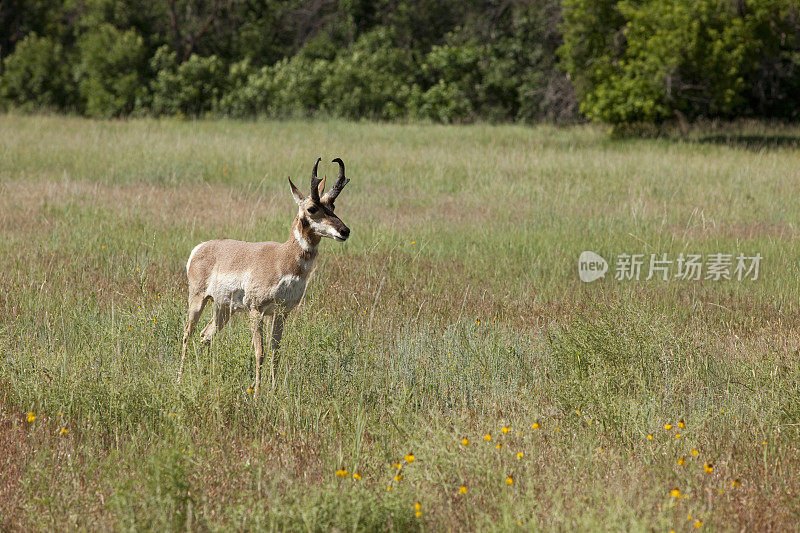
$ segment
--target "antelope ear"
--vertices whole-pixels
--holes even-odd
[[[306,199],[306,198],[293,183],[289,177],[288,179],[292,195],[294,200],[299,207]]]
[[[324,176],[318,187],[318,193],[321,197],[324,193],[325,186],[326,180],[326,176]]]

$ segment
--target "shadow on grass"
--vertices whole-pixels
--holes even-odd
[[[723,145],[755,151],[768,150],[782,148],[800,148],[800,136],[786,135],[707,135],[688,141],[703,144],[712,144]]]

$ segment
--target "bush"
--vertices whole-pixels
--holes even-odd
[[[320,109],[323,98],[322,85],[326,77],[330,75],[330,63],[323,59],[308,59],[299,54],[289,59],[285,59],[277,63],[271,71],[262,73],[262,77],[258,82],[266,89],[271,88],[272,101],[268,103],[267,110],[270,115],[279,117],[300,116],[306,116],[312,114]],[[273,78],[269,81],[264,77],[271,74]]]
[[[322,99],[321,87],[326,77],[330,75],[330,65],[328,61],[320,59],[309,59],[301,54],[288,59],[283,59],[273,66],[252,71],[240,64],[234,64],[229,71],[228,81],[229,91],[219,100],[219,111],[230,116],[241,117],[266,116],[283,118],[310,116],[320,110]]]
[[[268,93],[271,88],[269,70],[267,66],[255,72],[251,66],[248,58],[241,61],[234,63],[229,67],[226,85],[228,89],[221,97],[218,102],[217,111],[228,116],[241,118],[263,114],[269,99]],[[263,86],[266,80],[268,86]]]
[[[178,64],[176,54],[165,45],[159,48],[151,61],[151,65],[156,74],[151,84],[152,96],[152,112],[157,115],[174,115],[199,116],[219,107],[219,102],[226,87],[227,76],[222,61],[215,55],[204,57],[192,54],[187,61]]]
[[[481,98],[483,73],[480,63],[483,55],[487,53],[487,47],[470,42],[460,45],[450,45],[434,46],[425,58],[421,70],[427,82],[432,84],[422,95],[414,114],[431,120],[444,122],[463,121],[468,119],[483,102]]]
[[[332,61],[321,85],[321,109],[332,115],[352,119],[363,118],[394,119],[405,115],[413,81],[412,73],[417,70],[408,52],[392,46],[388,33],[383,28],[364,35],[345,52]]]
[[[62,46],[48,37],[39,37],[35,33],[31,33],[18,43],[13,53],[6,57],[3,62],[3,73],[0,82],[0,96],[4,101],[27,111],[39,109],[68,109],[74,105],[75,89],[70,76],[66,54]]]
[[[590,118],[616,124],[645,121],[658,123],[678,113],[694,117],[729,117],[751,113],[752,88],[759,79],[758,66],[764,64],[765,51],[787,62],[778,71],[796,68],[792,55],[781,55],[785,47],[797,46],[797,24],[787,24],[784,33],[773,31],[782,22],[797,16],[797,8],[792,8],[789,0],[749,0],[736,4],[716,0],[663,2],[654,0],[637,3],[625,1],[565,0],[564,44],[560,51],[566,68],[575,79],[582,111]],[[796,76],[783,90],[794,95],[800,87]]]
[[[456,83],[444,81],[440,78],[437,83],[426,91],[413,98],[410,106],[412,116],[416,118],[423,118],[437,122],[447,123],[465,120],[473,114],[472,104],[460,85]]]
[[[81,36],[78,41],[79,61],[75,70],[75,76],[78,82],[80,96],[85,105],[86,114],[95,117],[110,117],[130,114],[138,100],[142,100],[146,95],[142,74],[146,61],[145,50],[142,39],[132,30],[121,32],[109,24],[102,24],[97,28]]]
[[[421,70],[427,90],[422,97],[417,113],[428,118],[447,122],[469,120],[476,117],[494,121],[525,120],[571,120],[576,116],[577,106],[573,89],[565,74],[556,64],[556,50],[561,44],[561,37],[558,27],[561,17],[560,4],[553,0],[514,4],[499,21],[485,28],[464,27],[448,35],[445,44],[433,47],[425,57]]]
[[[276,117],[311,116],[318,113],[354,119],[365,118],[392,119],[404,115],[409,97],[412,65],[406,53],[390,47],[388,36],[382,31],[364,36],[332,61],[313,57],[303,52],[280,61],[271,67],[265,67],[244,76],[232,67],[229,76],[230,92],[220,99],[220,111],[235,116],[266,115]]]

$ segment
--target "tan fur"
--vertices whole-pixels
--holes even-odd
[[[270,372],[274,388],[277,355],[286,315],[301,301],[314,267],[320,241],[323,236],[343,241],[349,237],[349,230],[333,212],[333,201],[339,192],[319,199],[325,183],[316,183],[316,164],[312,176],[312,187],[319,187],[309,199],[303,196],[290,181],[291,190],[299,209],[286,242],[249,242],[226,239],[211,240],[200,244],[193,249],[187,262],[188,292],[188,316],[184,332],[178,382],[182,377],[188,341],[207,302],[212,299],[214,307],[212,319],[201,333],[202,340],[208,344],[222,330],[232,314],[244,310],[250,315],[251,329],[256,360],[254,394],[258,394],[263,356],[263,317],[272,316],[270,353],[272,361]]]

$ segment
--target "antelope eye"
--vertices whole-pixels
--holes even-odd
[[[319,209],[315,206],[309,206],[307,209],[308,213],[313,215],[317,213]]]

